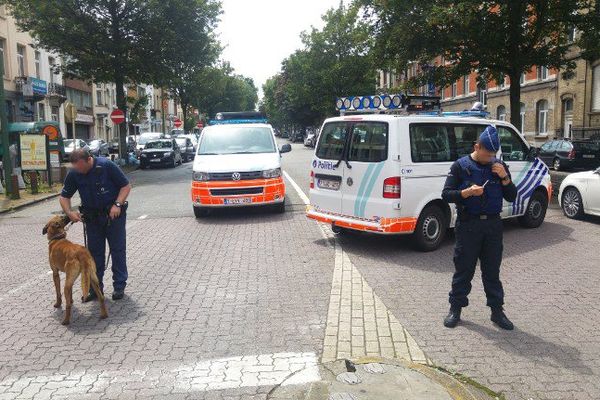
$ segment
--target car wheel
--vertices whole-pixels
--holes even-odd
[[[273,207],[275,212],[279,214],[281,214],[285,213],[285,200],[284,202],[275,204]]]
[[[568,187],[563,193],[561,201],[562,208],[563,212],[568,218],[575,219],[582,217],[584,213],[582,199],[580,192],[574,187]]]
[[[416,248],[421,251],[426,252],[432,251],[439,248],[445,237],[449,224],[443,211],[437,206],[433,205],[425,208],[422,212],[418,220],[413,236]]]
[[[531,197],[524,215],[518,218],[519,223],[526,228],[536,228],[540,226],[544,221],[548,206],[548,198],[546,194],[540,191],[536,191]]]
[[[558,157],[553,160],[553,169],[556,171],[560,171],[562,167],[560,157],[559,159]]]
[[[210,214],[210,210],[209,210],[205,208],[198,207],[194,207],[194,214],[196,218],[204,218],[208,216]]]
[[[332,224],[331,229],[334,234],[339,235],[347,232],[347,229],[336,225],[334,224]]]

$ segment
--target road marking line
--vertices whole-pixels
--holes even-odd
[[[431,363],[414,339],[376,294],[354,265],[329,226],[319,223],[320,230],[324,238],[329,240],[333,245],[335,252],[335,262],[322,356],[322,362],[328,362],[346,358],[354,358],[366,356],[379,356],[387,358],[406,359],[416,363],[427,364]],[[310,204],[308,197],[290,176],[284,171],[285,176],[305,203]]]
[[[286,171],[282,171],[285,177],[290,183],[300,197],[301,199],[305,204],[305,205],[309,205],[310,204],[310,200],[309,199],[300,187],[290,176]]]
[[[147,218],[149,216],[147,215],[142,215],[136,219],[141,220],[143,220]]]

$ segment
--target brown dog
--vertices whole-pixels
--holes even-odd
[[[49,259],[56,291],[56,299],[55,308],[60,308],[62,303],[60,288],[60,280],[59,271],[66,273],[66,279],[64,289],[66,304],[66,311],[62,324],[67,326],[70,322],[72,305],[73,304],[72,293],[73,284],[80,274],[82,275],[81,284],[84,299],[88,296],[90,285],[97,295],[100,305],[100,317],[103,319],[108,316],[104,300],[104,296],[100,288],[96,273],[96,265],[88,249],[82,246],[74,244],[66,239],[66,227],[70,221],[68,217],[55,216],[50,220],[43,230],[43,234],[48,236],[49,244]]]

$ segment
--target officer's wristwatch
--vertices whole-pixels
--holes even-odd
[[[505,176],[505,177],[500,180],[503,181],[508,181],[510,180],[510,176],[508,175]]]
[[[119,202],[114,202],[114,205],[119,208],[123,207],[121,206],[123,205]]]

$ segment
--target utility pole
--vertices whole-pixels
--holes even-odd
[[[6,112],[6,108],[4,84],[0,83],[0,127],[1,131],[0,135],[2,143],[3,166],[5,177],[5,195],[10,196],[14,190],[19,191],[18,186],[14,189],[12,179],[12,166],[10,158],[10,153],[9,146],[10,148],[8,122]],[[4,76],[4,59],[0,56],[0,76]]]

